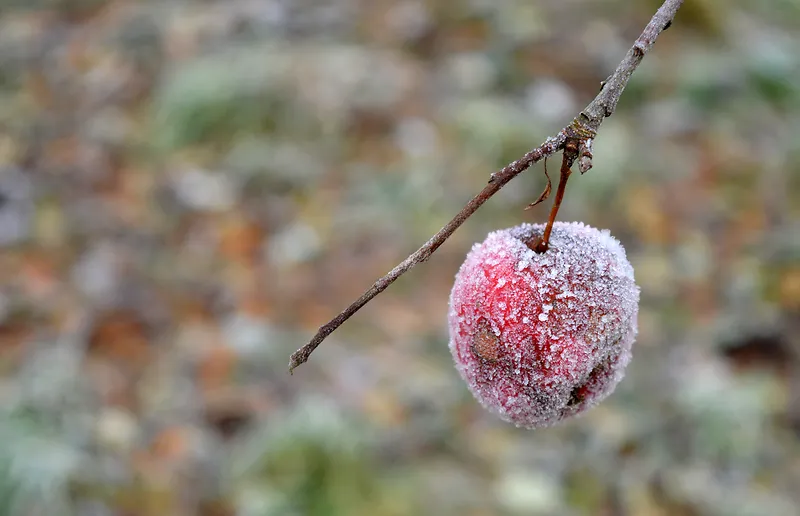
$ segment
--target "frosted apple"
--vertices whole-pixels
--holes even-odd
[[[485,241],[473,247],[457,274],[451,294],[449,314],[450,347],[457,369],[478,401],[501,418],[522,427],[533,428],[547,426],[586,410],[611,394],[621,379],[631,358],[631,348],[636,336],[639,290],[634,281],[633,270],[620,243],[608,233],[579,223],[556,222],[553,227],[548,250],[542,254],[532,250],[545,225],[526,224],[490,233]]]

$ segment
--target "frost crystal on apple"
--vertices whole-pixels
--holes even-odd
[[[548,252],[536,253],[531,248],[544,231],[544,225],[526,224],[490,233],[484,242],[473,247],[458,273],[451,293],[449,314],[450,348],[458,370],[476,399],[484,406],[505,420],[526,428],[547,426],[584,411],[609,395],[620,381],[631,358],[631,348],[636,336],[639,290],[634,281],[633,270],[620,243],[605,230],[601,231],[582,224],[556,222],[553,227]]]

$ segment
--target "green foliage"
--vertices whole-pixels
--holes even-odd
[[[168,149],[185,145],[212,142],[226,142],[242,133],[270,132],[281,126],[281,117],[290,117],[290,111],[282,97],[285,87],[282,82],[286,69],[290,64],[290,55],[267,48],[252,49],[233,49],[213,55],[200,57],[179,68],[169,75],[161,86],[154,99],[155,113],[155,143]]]
[[[523,109],[506,99],[486,97],[467,101],[457,109],[453,110],[455,117],[455,124],[461,135],[465,147],[490,163],[503,165],[519,157],[530,149],[532,141],[538,141],[543,138],[538,132]]]
[[[70,481],[77,472],[81,462],[80,454],[62,439],[50,424],[45,414],[33,409],[18,409],[0,414],[0,516],[12,516],[28,513],[61,515],[68,514]]]
[[[374,456],[368,432],[353,420],[347,418],[329,402],[312,399],[299,404],[295,410],[279,415],[252,434],[234,454],[231,467],[237,488],[237,500],[242,514],[249,516],[265,516],[272,514],[307,516],[389,516],[415,513],[415,500],[408,481],[404,479],[401,472],[379,467]]]

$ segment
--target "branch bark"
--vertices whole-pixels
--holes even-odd
[[[390,285],[403,274],[418,264],[425,261],[482,205],[512,179],[542,159],[563,150],[567,141],[574,141],[579,149],[580,162],[579,166],[582,174],[592,167],[592,142],[603,120],[612,115],[629,80],[647,52],[651,49],[659,34],[670,26],[684,0],[666,0],[655,14],[612,74],[602,85],[600,92],[579,114],[572,122],[555,136],[549,138],[538,147],[491,175],[489,182],[476,196],[472,198],[454,218],[421,247],[385,275],[377,280],[367,291],[336,317],[321,327],[310,341],[291,355],[289,365],[290,374],[298,366],[305,363],[321,342],[361,308]]]

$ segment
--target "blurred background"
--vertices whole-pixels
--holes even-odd
[[[1,0],[0,22],[0,515],[483,516],[504,515],[765,516],[800,513],[800,1],[689,0],[633,77],[616,114],[604,123],[596,141],[594,169],[571,180],[559,218],[607,228],[625,245],[641,288],[640,333],[628,373],[614,395],[583,417],[538,432],[519,430],[482,411],[458,376],[447,349],[446,309],[452,279],[470,246],[492,229],[545,220],[551,202],[523,211],[545,186],[541,164],[521,176],[478,211],[429,261],[406,275],[336,332],[292,377],[287,372],[288,355],[383,274],[443,226],[496,170],[555,133],[592,99],[661,2],[578,0]]]

